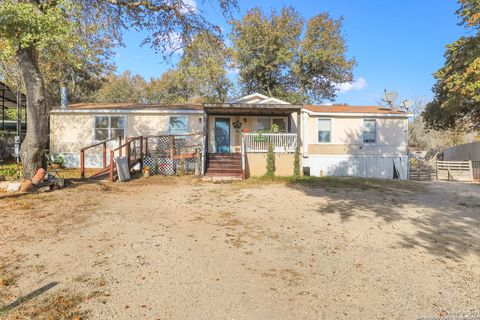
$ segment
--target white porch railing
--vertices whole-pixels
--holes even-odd
[[[297,145],[297,133],[243,133],[242,139],[244,144],[245,151],[250,152],[257,153],[268,152],[269,145],[272,144],[274,152],[295,152]]]

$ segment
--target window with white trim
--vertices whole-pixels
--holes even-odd
[[[94,139],[97,141],[101,141],[121,137],[125,137],[125,116],[95,116],[94,123]]]
[[[275,125],[279,126],[278,127],[278,131],[279,133],[283,133],[287,132],[287,123],[286,119],[282,118],[273,118],[272,121],[272,126]]]
[[[283,118],[258,117],[256,123],[254,130],[272,130],[274,124],[279,127],[278,128],[278,132],[281,133],[285,133],[287,130],[287,119]]]
[[[271,118],[257,118],[256,127],[255,125],[255,130],[270,130],[271,128]]]
[[[186,134],[187,132],[187,117],[185,116],[171,116],[169,119],[169,134]]]
[[[318,119],[318,143],[330,143],[331,141],[331,119]]]
[[[363,143],[368,144],[372,143],[376,143],[376,120],[374,119],[364,119],[363,136]]]

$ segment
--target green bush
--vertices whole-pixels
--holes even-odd
[[[299,146],[297,146],[295,151],[294,160],[294,169],[293,176],[296,177],[300,177],[300,150]]]
[[[266,170],[267,168],[266,175],[268,177],[274,177],[276,168],[275,167],[275,156],[273,148],[273,146],[270,142],[267,154],[267,165]]]

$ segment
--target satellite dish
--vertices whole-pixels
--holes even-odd
[[[394,103],[398,97],[398,92],[393,91],[387,92],[386,88],[384,91],[384,94],[382,100],[388,104],[389,106],[393,108],[394,104]]]
[[[414,106],[415,102],[412,100],[405,100],[399,105],[402,107],[407,110],[411,110],[409,109]]]

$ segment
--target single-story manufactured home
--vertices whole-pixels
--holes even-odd
[[[116,149],[126,139],[140,136],[145,137],[142,152],[149,152],[149,162],[157,158],[155,166],[176,166],[174,159],[183,159],[177,153],[184,149],[187,154],[201,154],[201,158],[197,160],[202,174],[209,176],[247,177],[264,175],[266,171],[266,162],[268,148],[271,144],[275,154],[276,174],[287,176],[293,174],[294,156],[298,146],[304,174],[318,176],[327,175],[406,179],[408,171],[407,150],[409,113],[380,107],[361,107],[341,105],[322,106],[296,105],[257,93],[224,103],[208,104],[166,104],[90,103],[74,104],[52,110],[50,118],[50,153],[61,155],[67,167],[78,167],[82,164],[86,167],[101,168],[110,162],[108,149]],[[164,137],[171,137],[166,145]],[[80,151],[90,146],[89,150]]]

